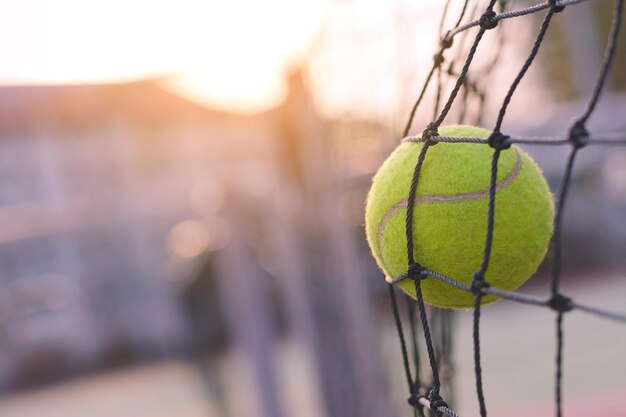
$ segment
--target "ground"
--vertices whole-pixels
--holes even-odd
[[[173,417],[202,417],[219,415],[196,368],[182,361],[173,361],[77,379],[60,385],[0,398],[0,417]],[[503,301],[484,308],[481,332],[485,396],[490,416],[525,417],[529,415],[553,416],[554,356],[554,313],[546,309]],[[626,361],[623,354],[626,350],[626,326],[578,312],[570,312],[565,317],[564,409],[566,417],[623,417],[626,413]],[[563,276],[563,291],[579,302],[626,312],[626,272],[607,273],[580,273],[573,277]],[[319,416],[319,403],[311,392],[312,381],[304,377],[307,373],[302,356],[294,346],[284,346],[276,356],[284,359],[278,371],[288,400],[284,405],[287,416]],[[468,311],[458,313],[455,360],[458,392],[456,407],[462,417],[479,415],[475,397],[472,343],[472,314]],[[233,415],[259,416],[251,390],[246,388],[245,376],[231,356],[221,363],[222,374],[230,375],[226,382],[227,403]],[[538,294],[546,294],[547,281],[536,283],[523,291]],[[406,411],[405,402],[401,401],[398,408]],[[395,351],[397,339],[391,339]]]

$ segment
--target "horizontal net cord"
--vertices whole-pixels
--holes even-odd
[[[489,286],[480,289],[483,294],[489,294],[498,296],[505,299],[523,304],[545,307],[550,307],[550,299],[533,296],[516,292],[508,291]],[[571,300],[570,305],[572,310],[577,310],[591,314],[599,317],[608,319],[622,323],[626,323],[626,314],[618,313],[582,304],[575,301]],[[446,283],[464,291],[473,292],[472,288],[468,285],[457,281],[443,274],[424,268],[422,268],[422,273]],[[386,276],[387,283],[394,284],[405,279],[409,278],[408,273],[391,278]]]
[[[489,20],[495,24],[502,20],[532,14],[547,9],[551,6],[550,2],[544,2],[518,10],[499,13],[494,16]],[[481,22],[479,19],[473,21],[455,28],[447,33],[444,39],[446,40],[450,40],[456,35],[471,28],[479,26]],[[579,3],[590,0],[561,0],[555,2],[556,7],[562,7]]]
[[[527,137],[521,136],[512,136],[506,139],[508,143],[515,144],[546,145],[566,145],[572,143],[568,137],[562,136],[556,136],[552,137],[548,136]],[[612,133],[600,134],[596,136],[590,136],[584,145],[626,145],[626,133],[621,133]],[[489,144],[488,139],[477,137],[459,137],[433,136],[428,139],[429,142],[434,143],[442,142],[447,143],[468,143]],[[425,140],[420,136],[406,136],[401,142],[424,142]]]
[[[620,323],[626,323],[626,315],[616,313],[607,311],[590,306],[583,305],[577,302],[572,300],[571,304],[574,309],[604,318],[610,320],[616,321]]]

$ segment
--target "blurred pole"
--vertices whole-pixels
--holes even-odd
[[[225,209],[231,229],[231,236],[229,244],[217,258],[217,288],[229,338],[236,351],[243,352],[249,361],[254,381],[255,394],[241,389],[236,400],[244,402],[257,401],[260,405],[258,415],[264,417],[280,417],[284,415],[280,405],[272,359],[275,336],[273,317],[266,280],[252,260],[252,255],[245,243],[252,240],[246,233],[245,222],[249,217],[243,208],[248,206],[243,200],[230,199]]]
[[[358,260],[351,230],[340,218],[341,202],[340,182],[333,171],[330,141],[322,122],[317,116],[301,75],[298,71],[290,76],[290,95],[283,109],[282,175],[288,188],[293,191],[291,199],[296,206],[285,223],[293,227],[292,233],[301,238],[292,240],[300,246],[292,250],[299,253],[301,271],[291,278],[299,280],[298,284],[292,283],[287,298],[295,297],[301,325],[306,328],[294,333],[305,338],[313,352],[327,416],[356,417],[374,416],[380,417],[393,415],[387,400],[386,387],[380,367],[375,324],[368,304],[366,287]],[[311,307],[309,314],[302,312],[302,305]]]

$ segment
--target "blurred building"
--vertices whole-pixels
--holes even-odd
[[[244,117],[211,110],[186,100],[160,87],[157,79],[122,84],[14,87],[0,87],[0,160],[2,184],[0,196],[0,388],[19,386],[105,365],[148,359],[179,352],[189,341],[179,295],[191,270],[194,255],[220,248],[225,238],[225,226],[217,214],[226,188],[263,190],[268,149],[265,145],[272,116],[265,115]]]

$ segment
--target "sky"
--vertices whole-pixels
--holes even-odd
[[[329,0],[265,0],[261,2],[249,0],[131,0],[0,0],[2,12],[0,16],[0,84],[94,83],[124,81],[149,77],[168,77],[168,85],[182,94],[211,106],[243,112],[255,112],[273,106],[282,100],[285,92],[282,76],[285,70],[299,62],[306,53],[320,26],[328,7]]]
[[[367,115],[405,115],[428,69],[428,64],[437,45],[438,23],[444,0],[396,0],[389,2],[372,0],[143,0],[0,0],[0,58],[0,85],[14,84],[89,83],[119,82],[156,77],[166,80],[161,84],[187,97],[214,108],[241,113],[257,113],[278,105],[286,95],[285,72],[303,62],[310,71],[316,102],[326,114],[339,114],[356,109]],[[457,14],[453,9],[461,3],[451,5],[449,17]]]

